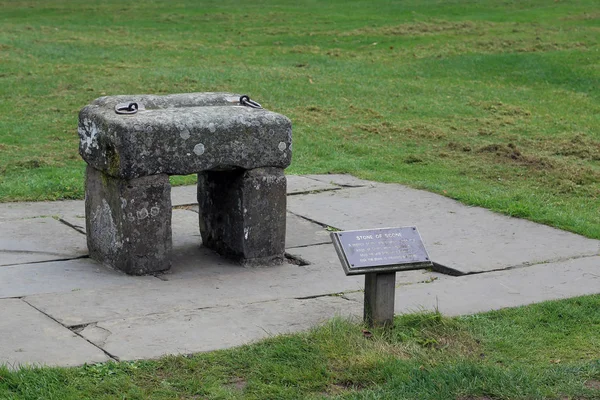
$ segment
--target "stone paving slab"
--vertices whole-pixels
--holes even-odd
[[[94,288],[99,289],[111,286],[120,286],[125,284],[158,279],[150,276],[144,277],[128,276],[121,272],[110,269],[89,258],[73,260],[5,266],[0,268],[0,298],[19,297],[38,294],[69,292]]]
[[[171,189],[171,196],[172,206],[176,207],[177,206],[196,204],[198,204],[197,197],[197,185],[187,185],[185,186],[173,186]]]
[[[0,267],[8,265],[76,258],[87,255],[87,248],[85,235],[50,217],[4,221],[0,223]]]
[[[340,189],[340,187],[329,183],[313,179],[308,178],[304,176],[292,175],[286,175],[287,181],[287,194],[294,194],[311,192],[316,191],[333,190]]]
[[[364,278],[360,276],[345,276],[339,262],[335,261],[335,252],[330,244],[294,249],[294,253],[313,264],[302,266],[290,264],[265,268],[245,268],[223,259],[209,250],[198,248],[195,258],[184,252],[177,254],[172,271],[159,277],[165,280],[145,281],[137,280],[135,284],[46,295],[26,296],[28,302],[67,326],[72,326],[113,319],[211,307],[231,306],[278,299],[305,298],[364,289]],[[413,283],[448,278],[440,274],[422,271],[407,271],[397,274],[397,286]]]
[[[289,196],[287,209],[295,214],[344,230],[402,226],[417,226],[432,260],[459,274],[468,274],[541,263],[582,256],[600,255],[600,241],[588,239],[581,236],[524,220],[503,216],[478,207],[469,207],[439,195],[392,184],[376,184],[370,188],[357,188],[306,195]]]
[[[199,227],[199,215],[194,211],[183,209],[174,209],[172,212],[172,231],[173,251],[175,254],[183,249],[200,247],[202,243]]]
[[[363,286],[363,277],[346,277],[330,270],[315,273],[299,266],[287,264],[281,266],[265,268],[245,268],[219,260],[219,264],[204,265],[201,269],[195,263],[188,269],[184,266],[179,268],[174,274],[166,274],[168,281],[139,282],[134,285],[112,287],[46,295],[26,296],[28,302],[66,326],[73,326],[112,319],[203,308],[240,305],[250,303],[290,298],[303,298],[347,291],[360,290]]]
[[[0,222],[14,220],[26,219],[43,216],[49,217],[53,216],[58,217],[77,215],[83,218],[84,214],[84,200],[69,200],[67,201],[43,202],[22,202],[0,203]]]
[[[335,297],[305,300],[285,300],[248,304],[238,307],[231,307],[173,312],[173,313],[151,315],[143,317],[111,320],[88,326],[81,331],[81,335],[120,359],[125,360],[156,358],[166,354],[186,354],[221,349],[244,344],[276,335],[301,331],[324,322],[337,315],[345,317],[359,314],[363,310],[357,303]]]
[[[26,365],[75,366],[88,363],[104,362],[110,360],[102,351],[66,328],[47,317],[19,299],[1,299],[0,304],[0,365],[4,364],[13,369]]]
[[[395,305],[395,313],[409,313],[422,310],[439,310],[442,314],[450,316],[465,315],[542,302],[549,300],[560,299],[600,293],[600,257],[590,257],[566,261],[537,265],[523,268],[464,276],[452,279],[436,281],[428,284],[411,285],[396,290]],[[363,295],[360,293],[353,293],[345,297],[363,303]]]
[[[373,187],[374,182],[360,179],[355,177],[351,175],[343,174],[322,174],[320,175],[303,175],[304,177],[326,183],[339,186],[346,187],[361,187],[365,186],[369,187]]]
[[[327,243],[331,243],[329,232],[319,225],[300,217],[299,217],[287,212],[286,225],[286,249]]]

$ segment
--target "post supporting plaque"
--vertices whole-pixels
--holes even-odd
[[[364,321],[369,326],[380,326],[389,327],[393,326],[395,295],[395,284],[396,272],[384,272],[380,273],[369,273],[365,274],[364,311]]]

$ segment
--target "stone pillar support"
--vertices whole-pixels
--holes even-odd
[[[86,198],[85,202],[87,241],[90,257],[129,274],[140,275],[152,273],[169,269],[171,265],[171,254],[172,248],[170,183],[167,175],[153,175],[128,180],[115,178],[88,166],[86,170]]]
[[[198,174],[198,197],[200,220],[200,231],[204,245],[216,251],[222,255],[236,260],[247,266],[280,264],[284,261],[286,218],[286,180],[282,168],[267,167],[248,170],[216,171],[205,171]]]

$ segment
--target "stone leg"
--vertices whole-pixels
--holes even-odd
[[[87,243],[91,258],[129,274],[142,275],[169,269],[172,249],[170,183],[167,175],[148,176],[130,180],[124,180],[112,177],[88,166],[86,172],[86,198],[85,202],[86,216]]]
[[[251,170],[217,171],[206,171],[198,174],[198,198],[200,218],[200,231],[204,245],[215,250],[224,256],[235,259],[248,266],[273,265],[282,263],[284,259],[286,223],[286,179],[281,168],[258,168]]]

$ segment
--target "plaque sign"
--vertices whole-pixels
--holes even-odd
[[[387,228],[332,232],[331,236],[333,243],[346,275],[353,275],[373,273],[390,272],[428,268],[433,266],[430,260],[419,233],[416,227],[402,227],[398,228]]]

